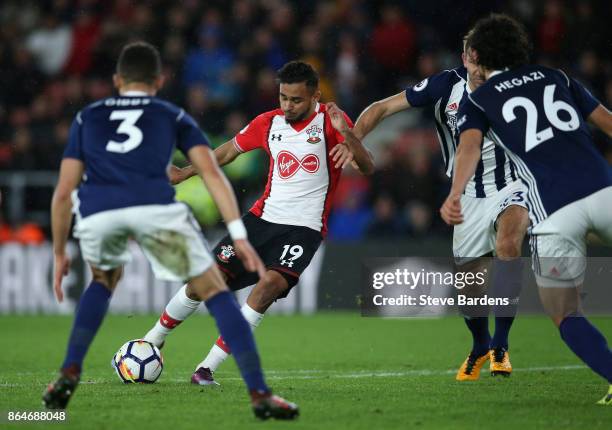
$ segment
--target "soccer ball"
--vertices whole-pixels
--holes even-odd
[[[141,339],[127,341],[113,357],[111,364],[120,379],[125,383],[153,383],[158,379],[162,372],[163,368],[163,358],[160,351],[156,346],[149,342]]]

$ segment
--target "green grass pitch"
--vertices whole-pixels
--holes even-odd
[[[53,428],[96,429],[264,429],[474,429],[481,428],[510,429],[609,429],[612,424],[612,408],[593,404],[608,390],[606,384],[582,365],[563,344],[551,323],[543,317],[518,318],[511,334],[511,359],[516,371],[510,378],[492,377],[486,371],[477,382],[457,383],[453,375],[469,350],[469,335],[461,319],[376,319],[345,313],[328,313],[312,316],[266,316],[256,335],[269,382],[275,391],[300,405],[302,414],[297,422],[258,422],[251,413],[246,392],[233,362],[228,360],[216,375],[222,386],[216,390],[189,385],[190,374],[216,338],[211,317],[196,316],[186,322],[171,335],[164,349],[165,369],[158,383],[151,385],[123,385],[110,367],[111,357],[124,341],[142,336],[155,321],[155,316],[111,316],[107,318],[86,359],[83,380],[68,408],[69,423],[46,425]],[[0,316],[2,347],[0,355],[0,410],[5,417],[8,410],[40,410],[43,387],[53,379],[64,353],[71,317]],[[612,318],[593,318],[609,339],[612,335]],[[43,424],[10,424],[3,421],[1,428],[43,428]]]

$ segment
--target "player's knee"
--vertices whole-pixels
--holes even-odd
[[[116,287],[122,275],[123,271],[121,267],[106,271],[93,267],[91,268],[93,281],[101,284],[112,292]]]
[[[228,290],[226,283],[224,281],[220,271],[214,264],[212,267],[203,273],[195,277],[190,280],[186,289],[188,297],[193,300],[205,301],[217,294]]]
[[[195,301],[199,301],[200,299],[198,295],[193,287],[191,283],[187,283],[186,289],[185,290],[186,296],[190,299]]]
[[[581,306],[579,297],[574,289],[556,289],[553,291],[552,289],[540,288],[540,296],[542,305],[546,312],[557,327],[559,327],[562,321],[568,316],[581,314]]]
[[[575,316],[580,315],[580,314],[577,309],[570,309],[564,312],[559,312],[553,315],[549,315],[549,316],[556,327],[559,328],[562,322],[567,318],[571,316]]]
[[[515,235],[506,235],[502,237],[498,237],[496,244],[496,253],[499,258],[516,258],[521,256],[522,237],[518,237]]]
[[[267,271],[261,281],[267,290],[273,291],[279,295],[286,291],[289,287],[287,280],[279,273],[275,271]]]
[[[563,317],[559,316],[555,316],[551,315],[550,317],[554,325],[558,328],[560,327],[562,320],[563,322]]]

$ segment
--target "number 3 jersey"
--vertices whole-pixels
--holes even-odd
[[[174,188],[170,185],[167,172],[176,145],[185,155],[195,145],[208,145],[208,141],[194,120],[181,109],[170,103],[141,92],[128,92],[121,96],[104,99],[91,104],[78,113],[70,128],[69,141],[63,157],[81,160],[85,166],[84,177],[78,190],[75,210],[82,218],[102,211],[142,205],[167,204],[174,202]]]
[[[458,124],[460,132],[470,129],[478,129],[503,149],[516,166],[517,173],[528,188],[528,201],[530,214],[533,224],[537,224],[562,207],[588,196],[612,184],[612,168],[594,146],[586,120],[599,103],[584,87],[561,71],[533,65],[527,65],[510,71],[494,72],[487,82],[474,91],[460,108]]]
[[[333,147],[344,141],[342,135],[334,129],[324,104],[317,104],[315,111],[309,118],[296,123],[288,123],[281,109],[267,112],[258,116],[234,138],[234,144],[240,152],[245,152],[258,148],[264,149],[269,157],[269,173],[264,193],[249,211],[256,216],[273,223],[309,227],[325,235],[327,230],[327,219],[330,212],[333,194],[341,174],[341,168],[336,168],[329,154]],[[345,119],[351,128],[352,121],[345,115]]]

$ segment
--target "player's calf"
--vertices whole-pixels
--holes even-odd
[[[107,312],[112,292],[121,274],[121,268],[116,268],[108,271],[104,271],[91,267],[97,280],[93,280],[81,296],[69,338],[67,351],[61,369],[61,375],[54,383],[49,385],[43,397],[43,403],[48,408],[65,408],[79,381],[82,365],[89,347],[95,336]],[[107,284],[102,284],[99,280],[107,281]]]
[[[102,270],[90,264],[90,269],[92,273],[92,281],[98,283],[102,285],[110,291],[113,292],[122,276],[123,272],[123,267],[121,266],[111,270]]]
[[[268,270],[263,278],[259,280],[247,298],[246,303],[255,311],[262,314],[278,299],[286,296],[290,289],[289,284],[285,277],[275,270]]]
[[[541,302],[547,314],[552,320],[556,327],[560,327],[561,323],[567,316],[579,314],[581,310],[580,301],[580,289],[573,287],[540,287],[538,290]]]
[[[495,297],[509,300],[509,305],[494,306],[493,310],[495,317],[495,329],[490,348],[496,353],[491,356],[491,375],[501,374],[508,377],[512,370],[508,356],[509,340],[509,334],[518,309],[519,298],[522,288],[523,259],[521,259],[523,242],[529,223],[528,211],[520,204],[510,205],[497,217],[496,252],[496,258],[494,259],[491,291],[491,295]]]

